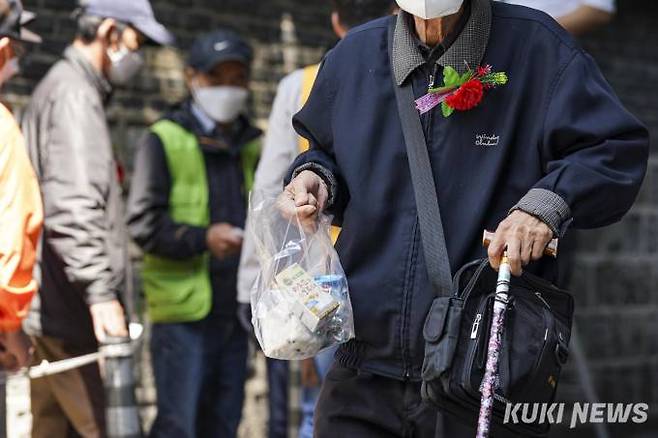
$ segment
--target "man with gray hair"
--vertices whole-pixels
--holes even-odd
[[[172,36],[155,18],[148,0],[87,0],[77,14],[78,30],[74,41],[37,87],[24,115],[23,126],[31,159],[35,168],[43,196],[45,219],[40,258],[41,288],[26,323],[26,330],[33,336],[36,360],[56,361],[95,351],[107,338],[128,336],[121,298],[125,286],[126,240],[121,193],[104,107],[114,87],[127,84],[136,75],[143,64],[143,57],[140,50],[145,43],[167,44],[172,42]],[[105,437],[105,398],[98,364],[94,364],[33,381],[31,387],[34,437],[64,438],[74,432],[85,437]]]

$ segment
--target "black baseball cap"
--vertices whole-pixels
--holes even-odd
[[[104,18],[112,18],[118,21],[131,25],[151,40],[160,45],[168,45],[173,44],[175,38],[163,25],[156,20],[149,0],[80,0],[81,13]]]
[[[202,35],[195,40],[189,50],[187,61],[187,65],[192,68],[204,72],[208,72],[214,68],[219,63],[230,61],[239,61],[249,66],[253,57],[253,53],[249,44],[235,32],[229,30],[221,29],[208,34]]]
[[[24,10],[20,0],[0,0],[0,37],[8,37],[15,40],[31,43],[41,43],[42,39],[39,35],[25,28],[25,26],[31,22],[36,18],[36,14]]]

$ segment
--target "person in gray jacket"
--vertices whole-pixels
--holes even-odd
[[[35,344],[35,361],[60,360],[95,351],[106,338],[128,336],[120,295],[124,288],[126,259],[126,239],[120,186],[104,107],[114,86],[126,84],[139,70],[144,61],[139,49],[146,43],[169,44],[174,38],[155,18],[148,0],[88,0],[77,14],[78,29],[74,42],[38,85],[26,110],[22,124],[31,158],[39,180],[44,202],[44,227],[40,258],[40,290],[25,325]],[[84,437],[105,437],[105,399],[98,364],[88,366],[33,381],[31,387],[33,437],[65,437],[76,433]]]

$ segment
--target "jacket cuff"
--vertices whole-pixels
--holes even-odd
[[[336,178],[330,170],[319,164],[312,162],[308,162],[296,168],[295,169],[292,174],[292,180],[302,172],[308,170],[313,172],[319,176],[327,186],[329,196],[327,202],[325,209],[331,208],[336,198],[337,187],[338,187]]]
[[[111,291],[99,293],[95,292],[88,291],[86,297],[86,302],[88,306],[101,303],[109,302],[118,299],[119,295],[116,291]]]
[[[555,236],[563,236],[566,226],[571,223],[572,214],[569,206],[563,198],[556,193],[549,190],[537,188],[533,188],[508,212],[511,213],[516,210],[520,210],[537,218],[546,224],[553,232]]]
[[[207,245],[207,228],[203,227],[185,226],[180,228],[176,232],[178,241],[183,237],[178,235],[179,233],[189,235],[190,243],[195,254],[202,254],[208,250]]]

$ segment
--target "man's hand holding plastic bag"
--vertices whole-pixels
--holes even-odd
[[[329,196],[327,187],[323,180],[315,173],[307,170],[302,172],[293,179],[286,187],[283,193],[279,196],[278,205],[283,215],[291,219],[296,216],[305,230],[314,230],[317,225],[319,217],[324,210]]]
[[[345,342],[354,337],[353,317],[346,278],[329,234],[331,219],[322,212],[327,200],[327,191],[322,180],[314,181],[310,178],[302,184],[292,183],[279,197],[253,193],[250,202],[249,229],[256,245],[260,267],[260,275],[251,292],[252,320],[256,336],[265,354],[269,357],[286,360],[298,360],[312,357],[325,348]]]

